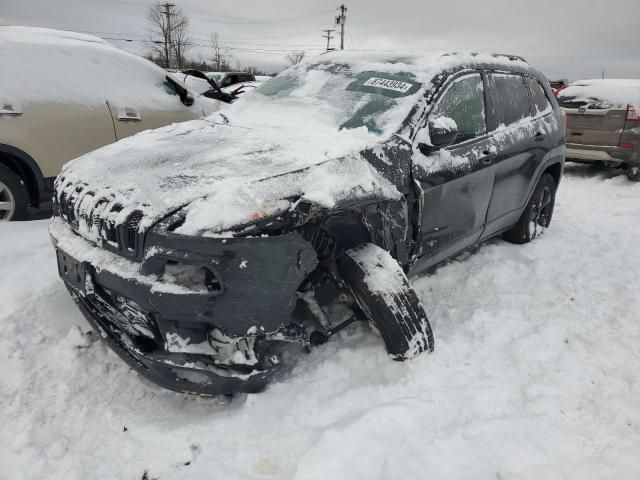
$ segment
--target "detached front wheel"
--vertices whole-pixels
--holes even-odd
[[[388,252],[373,244],[367,243],[346,251],[338,258],[338,269],[343,279],[349,287],[361,311],[372,324],[378,329],[390,356],[395,360],[403,361],[412,358],[425,351],[433,352],[434,346],[433,333],[425,312],[417,295],[411,286],[404,272],[398,263]]]

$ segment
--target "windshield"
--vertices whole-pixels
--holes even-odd
[[[309,120],[321,122],[326,126],[333,126],[338,130],[365,127],[369,133],[379,135],[398,129],[416,100],[415,96],[422,86],[411,72],[397,72],[391,73],[373,70],[357,71],[349,65],[327,61],[296,66],[286,71],[261,86],[246,99],[245,107],[253,106],[262,109],[266,107],[275,115],[292,115],[294,110],[303,117]]]

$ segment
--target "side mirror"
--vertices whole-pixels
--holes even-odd
[[[188,93],[182,100],[182,101],[185,106],[189,106],[189,107],[193,105],[195,100],[194,101],[194,97],[190,94]]]
[[[458,131],[456,123],[453,119],[446,117],[438,117],[428,122],[428,128],[430,144],[426,143],[419,143],[418,147],[424,155],[437,151],[454,143],[458,135]]]

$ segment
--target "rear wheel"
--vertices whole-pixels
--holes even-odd
[[[517,224],[509,230],[503,234],[503,238],[511,243],[522,244],[527,243],[542,235],[545,229],[549,227],[554,209],[556,185],[553,177],[549,174],[543,174],[538,183],[534,192]]]
[[[29,206],[29,195],[26,187],[20,178],[14,172],[0,164],[0,221],[7,221],[26,220],[28,216]]]
[[[410,359],[425,351],[433,352],[434,344],[432,330],[423,307],[416,293],[410,285],[404,272],[398,263],[388,252],[373,244],[367,243],[346,251],[338,260],[338,266],[341,276],[348,285],[360,309],[367,319],[378,329],[390,356],[399,361]]]
[[[630,180],[636,181],[640,181],[640,166],[638,165],[629,165],[627,172],[627,175]]]

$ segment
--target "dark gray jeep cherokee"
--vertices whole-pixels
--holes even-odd
[[[340,52],[312,59],[292,67],[220,113],[206,118],[145,132],[85,155],[68,164],[55,182],[55,215],[49,226],[61,276],[85,317],[108,345],[141,375],[169,389],[210,395],[259,390],[285,366],[286,350],[304,350],[327,341],[335,332],[360,319],[377,328],[391,358],[401,361],[433,348],[433,336],[425,311],[407,279],[484,240],[499,235],[514,243],[528,243],[550,224],[565,157],[564,123],[558,106],[545,78],[519,57],[486,54],[366,55]]]

